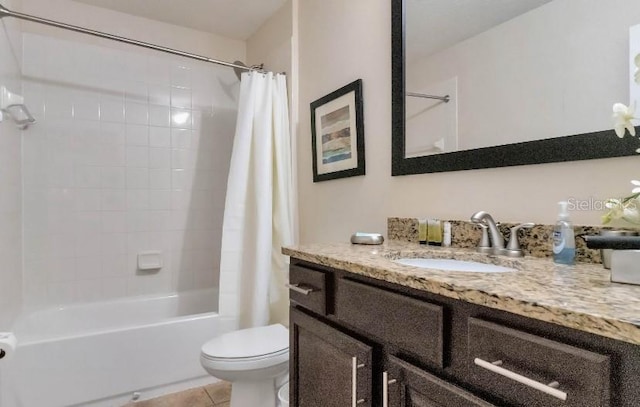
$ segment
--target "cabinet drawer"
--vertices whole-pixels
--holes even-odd
[[[339,279],[336,286],[335,309],[335,316],[339,319],[398,348],[428,364],[439,368],[443,367],[443,307],[374,287],[344,279]]]
[[[551,407],[556,406],[594,407],[609,406],[610,364],[609,357],[550,340],[503,326],[474,318],[469,318],[468,327],[468,364],[473,382],[478,386],[513,405],[530,407],[539,406]]]
[[[396,357],[390,356],[388,366],[388,376],[383,379],[387,379],[388,396],[383,390],[383,397],[388,397],[388,407],[414,407],[428,406],[451,407],[493,407],[495,406],[458,387],[426,372]]]
[[[309,269],[295,265],[290,265],[290,300],[321,315],[327,315],[326,305],[327,301],[326,273]]]

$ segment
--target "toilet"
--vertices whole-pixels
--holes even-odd
[[[202,346],[200,360],[203,367],[209,374],[232,383],[230,407],[276,407],[278,387],[284,383],[288,375],[289,363],[289,332],[282,324],[275,324],[267,326],[240,330],[224,334],[209,341]]]

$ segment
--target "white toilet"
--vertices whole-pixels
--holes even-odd
[[[276,403],[278,386],[284,382],[288,374],[289,364],[289,331],[282,325],[277,324],[268,326],[240,330],[221,335],[204,344],[201,351],[201,364],[208,373],[215,377],[232,383],[231,407],[275,407]]]

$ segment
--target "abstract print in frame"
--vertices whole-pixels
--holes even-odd
[[[313,162],[313,181],[316,182],[365,174],[364,139],[363,109],[362,96],[362,80],[359,79],[311,103],[312,146]]]

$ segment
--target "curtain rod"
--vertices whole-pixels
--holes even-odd
[[[11,17],[23,20],[55,27],[80,33],[116,41],[145,48],[206,62],[248,71],[256,71],[261,72],[261,66],[253,66],[251,67],[214,59],[199,55],[149,43],[94,30],[59,22],[9,10],[0,3],[0,20],[5,17]]]

